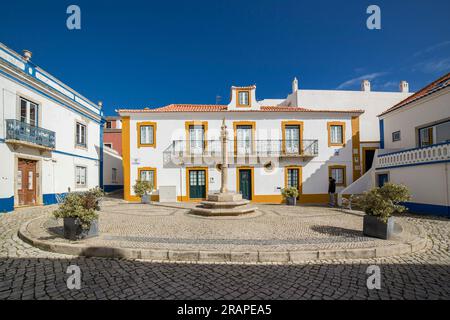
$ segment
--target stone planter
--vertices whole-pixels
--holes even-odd
[[[148,194],[143,194],[145,195],[141,196],[141,203],[145,204],[149,204],[150,202],[150,195]]]
[[[77,218],[68,217],[63,219],[64,223],[64,238],[71,240],[79,240],[96,236],[98,236],[98,219],[92,221],[89,229],[83,229],[80,220]]]
[[[392,217],[388,218],[387,224],[379,220],[378,217],[374,216],[365,215],[363,221],[363,234],[367,236],[383,239],[387,240],[391,238],[394,232],[394,218]]]
[[[286,204],[290,206],[295,206],[296,204],[296,199],[297,201],[296,197],[286,197]]]

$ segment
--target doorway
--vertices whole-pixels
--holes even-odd
[[[198,170],[192,169],[188,169],[189,189],[189,194],[188,198],[193,200],[200,199],[205,199],[206,197],[206,184],[207,178],[205,169]]]
[[[252,195],[253,179],[252,170],[250,169],[238,169],[238,190],[242,195],[242,199],[252,200]]]
[[[363,146],[363,174],[370,170],[372,166],[376,149],[377,148],[364,148]]]
[[[37,161],[30,160],[24,159],[18,159],[17,184],[17,192],[19,201],[18,202],[18,206],[27,206],[36,205],[36,200],[37,188],[36,184],[37,180],[36,177],[37,165]]]

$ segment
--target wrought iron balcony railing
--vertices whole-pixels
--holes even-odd
[[[25,123],[15,119],[6,119],[6,141],[9,142],[19,143],[22,142],[40,147],[47,149],[55,149],[55,132],[42,128]]]
[[[252,141],[246,140],[234,140],[230,139],[227,143],[227,151],[229,157],[249,156],[268,157],[314,157],[318,155],[318,140],[284,141],[286,140],[256,140]],[[171,144],[165,151],[166,155],[178,157],[221,157],[221,140],[174,140]]]

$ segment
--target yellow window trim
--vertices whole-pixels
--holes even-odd
[[[190,126],[203,126],[204,132],[204,138],[205,150],[203,151],[206,151],[208,146],[208,140],[207,136],[208,128],[208,122],[206,121],[187,121],[185,122],[186,142],[186,150],[190,155],[190,139],[189,130]]]
[[[233,122],[234,138],[234,154],[237,155],[237,127],[240,126],[251,126],[252,128],[252,153],[256,153],[255,134],[256,126],[256,122],[252,121],[235,121]]]
[[[236,167],[236,192],[239,193],[240,191],[240,174],[239,174],[241,170],[251,170],[251,196],[252,200],[250,201],[254,201],[255,197],[254,186],[255,186],[254,179],[254,167],[248,166],[238,166],[240,167]]]
[[[299,148],[300,154],[303,154],[303,131],[304,125],[303,121],[282,121],[282,153],[284,154],[286,151],[286,144],[285,146],[286,140],[286,126],[299,126]]]
[[[157,190],[157,168],[153,167],[139,167],[138,169],[138,173],[137,180],[140,180],[142,170],[143,171],[153,171],[154,183],[153,190]]]
[[[138,122],[137,125],[137,134],[138,140],[137,142],[138,148],[145,147],[151,147],[156,148],[156,137],[157,123],[155,122],[151,122],[148,121],[144,122]],[[144,126],[153,126],[153,143],[151,144],[142,144],[141,141],[141,127]]]
[[[328,176],[331,177],[332,177],[332,169],[343,169],[343,183],[336,183],[336,186],[346,186],[346,166],[344,165],[332,165],[328,167]]]
[[[331,122],[327,122],[328,138],[328,145],[329,147],[336,146],[345,146],[345,141],[346,137],[345,132],[346,131],[345,124],[346,126],[345,122],[333,121]],[[342,126],[342,143],[332,143],[331,140],[331,126]]]
[[[285,181],[284,185],[286,189],[288,186],[288,170],[291,169],[298,169],[299,174],[298,179],[298,191],[300,196],[302,193],[302,166],[286,166],[285,169]]]
[[[197,202],[201,201],[206,200],[206,198],[200,199],[195,198],[193,199],[190,198],[190,190],[189,185],[190,181],[189,176],[190,178],[190,171],[203,170],[205,171],[205,184],[206,182],[205,189],[206,189],[205,194],[207,198],[209,191],[209,182],[208,171],[208,167],[187,167],[186,170],[186,193],[187,201]]]
[[[236,107],[241,108],[251,108],[251,91],[249,90],[241,90],[237,89],[236,92]],[[247,92],[248,94],[248,104],[244,105],[240,104],[239,101],[239,93],[241,92]]]

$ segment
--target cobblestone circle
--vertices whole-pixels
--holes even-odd
[[[427,249],[408,255],[373,259],[355,260],[328,260],[298,264],[171,263],[153,262],[147,261],[76,257],[42,251],[23,242],[16,235],[21,224],[53,209],[52,207],[21,209],[15,212],[0,215],[0,299],[450,299],[450,219],[408,215],[397,218],[423,227],[431,240]],[[66,283],[68,276],[66,268],[73,263],[81,268],[82,276],[81,289],[68,290]],[[367,290],[367,266],[376,264],[381,268],[381,290]]]

